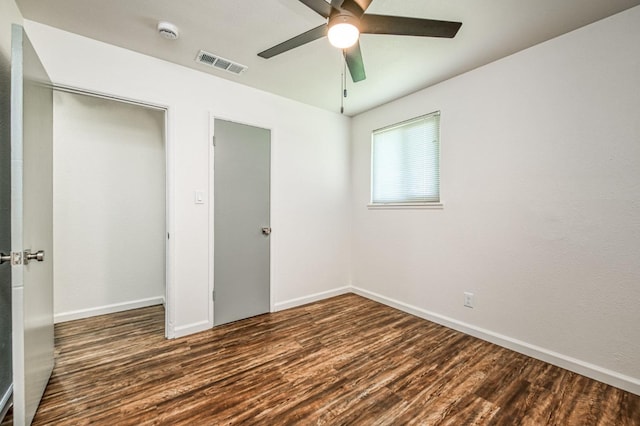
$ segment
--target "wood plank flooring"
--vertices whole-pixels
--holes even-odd
[[[56,325],[57,364],[33,425],[215,425],[230,424],[255,425],[640,425],[640,397],[407,314],[350,293],[287,311],[251,318],[180,339],[166,341],[163,336],[164,316],[159,306]]]

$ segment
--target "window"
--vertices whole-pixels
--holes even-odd
[[[421,205],[436,204],[440,202],[439,156],[439,130],[440,112],[436,112],[390,126],[373,132],[372,139],[372,166],[371,207],[388,204],[403,205]]]

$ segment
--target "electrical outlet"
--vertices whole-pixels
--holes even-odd
[[[466,307],[473,308],[474,306],[474,294],[470,292],[464,292],[464,306]]]

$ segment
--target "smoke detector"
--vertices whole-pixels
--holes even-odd
[[[177,26],[171,23],[163,21],[160,21],[158,24],[157,29],[160,35],[167,39],[172,40],[176,40],[179,36],[179,32]]]

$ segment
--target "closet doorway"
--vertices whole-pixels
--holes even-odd
[[[54,91],[54,156],[53,160],[54,216],[54,322],[61,322],[165,303],[168,255],[166,123],[166,110],[159,108],[59,88]],[[165,337],[169,333],[165,322]]]

